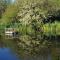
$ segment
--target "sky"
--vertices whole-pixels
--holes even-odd
[[[14,3],[16,1],[14,0],[5,0],[9,3]]]
[[[14,1],[16,0],[12,0],[12,3],[16,2]]]

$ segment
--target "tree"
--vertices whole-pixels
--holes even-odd
[[[5,24],[6,25],[12,22],[14,20],[12,20],[16,15],[18,11],[17,7],[14,5],[9,5],[6,10],[2,17],[0,24],[1,23],[3,26]]]
[[[0,0],[0,17],[1,19],[3,12],[4,14],[6,7],[7,9],[7,2],[4,0]]]

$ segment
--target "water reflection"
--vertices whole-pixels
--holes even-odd
[[[21,60],[52,60],[50,55],[46,56],[42,56],[30,57],[26,57],[23,59]]]
[[[24,60],[52,60],[51,53],[47,51],[44,53],[39,55],[29,56],[31,55],[26,55],[21,59]]]
[[[5,47],[1,48],[0,49],[0,60],[19,60],[15,54],[11,52],[12,51],[8,48],[3,48]]]
[[[36,56],[34,55],[34,56],[24,55],[23,58],[21,57],[21,60],[59,60],[60,58],[59,57],[60,56],[60,53],[59,53],[60,52],[60,47],[59,47],[60,46],[60,43],[56,41],[51,43],[52,43],[54,46],[51,46],[50,48],[47,48],[47,49],[42,49],[41,51],[43,51],[39,53],[40,55],[36,55]],[[7,41],[8,42],[8,45],[10,43],[11,44],[11,48],[12,46],[15,45],[15,47],[12,48],[16,48],[16,45],[15,44],[13,44],[15,40],[15,39],[13,40],[13,39],[10,39],[9,40],[7,39],[6,40],[0,36],[0,46],[1,48],[0,48],[0,60],[18,60],[18,58],[16,56],[16,55],[12,53],[10,48],[4,48],[4,43],[2,41]],[[11,40],[13,43],[11,44]],[[58,44],[56,45],[56,43]],[[50,50],[50,49],[52,49]],[[10,40],[10,41],[9,41]],[[9,42],[8,41],[9,41]],[[13,44],[13,45],[12,45]],[[3,48],[2,48],[3,47]],[[59,52],[58,51],[59,51]],[[20,60],[20,59],[19,60]]]

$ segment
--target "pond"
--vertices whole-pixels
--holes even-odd
[[[20,60],[17,56],[16,55],[16,54],[12,52],[10,48],[8,48],[2,47],[4,48],[0,48],[0,60]],[[22,60],[52,60],[51,57],[51,55],[47,53],[48,54],[44,55],[46,54],[34,57],[29,56],[25,56],[25,58],[21,59]]]
[[[24,58],[23,59],[19,59],[16,55],[16,54],[12,52],[10,48],[8,48],[2,47],[4,48],[0,48],[0,60],[52,60],[52,55],[49,53],[48,52],[43,54],[44,55],[34,56],[36,57],[28,56],[24,56]],[[60,59],[55,59],[58,60]]]
[[[19,60],[17,56],[15,56],[17,55],[13,53],[10,48],[8,48],[2,47],[4,48],[0,48],[0,60]]]
[[[40,54],[35,56],[34,54],[34,56],[28,55],[24,55],[20,54],[22,55],[20,58],[20,55],[18,59],[18,55],[17,57],[15,51],[13,52],[12,53],[13,49],[16,50],[18,49],[16,43],[15,41],[14,43],[15,39],[5,39],[0,37],[0,60],[60,60],[60,42],[57,42],[57,39],[54,43],[52,40],[52,44],[55,46],[51,46],[51,47],[46,49],[42,49],[42,51],[43,52],[39,53]],[[6,46],[5,47],[3,46],[5,42]],[[4,43],[1,42],[4,41]],[[12,42],[11,43],[11,41],[12,41]],[[9,47],[9,48],[8,49],[8,47]],[[21,49],[21,48],[20,47],[20,49]]]
[[[52,60],[51,55],[47,53],[47,55],[43,55],[35,56],[31,57],[33,56],[26,56],[21,60]]]

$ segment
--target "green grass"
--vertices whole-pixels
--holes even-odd
[[[42,29],[43,27],[43,30],[44,34],[48,35],[52,34],[50,35],[60,35],[60,22],[57,22],[57,21],[53,23],[48,24],[50,23],[48,23],[43,25]]]

